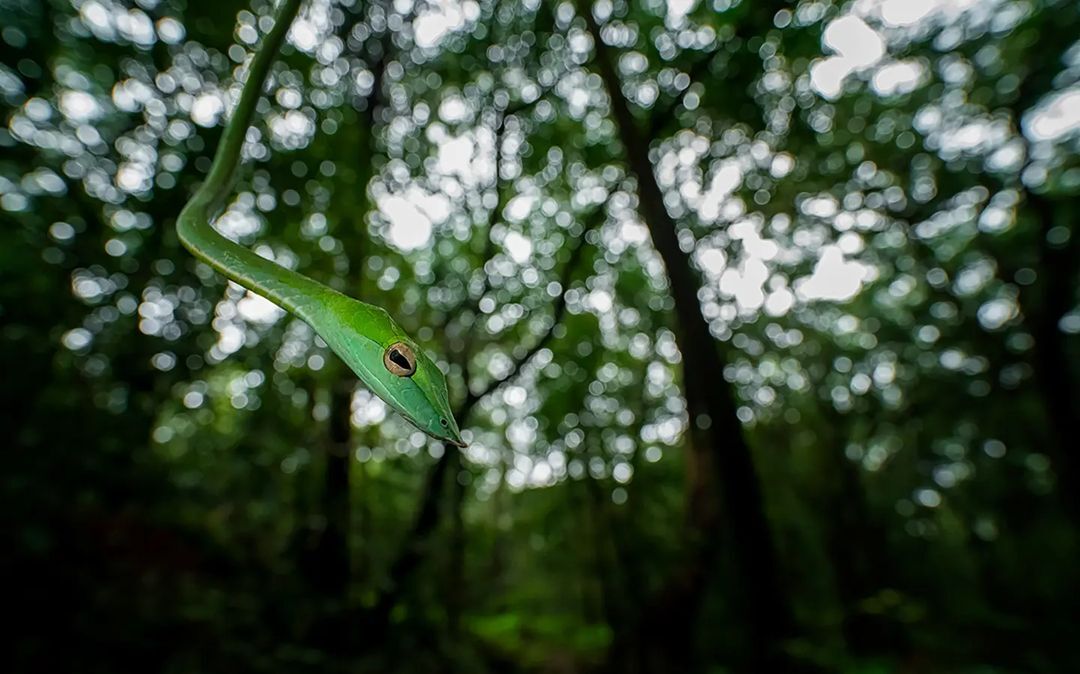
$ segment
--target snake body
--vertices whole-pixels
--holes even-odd
[[[226,124],[207,177],[182,210],[176,223],[180,240],[191,253],[237,284],[270,300],[309,324],[370,390],[420,430],[437,439],[460,446],[465,446],[451,411],[445,378],[433,360],[396,324],[385,309],[353,299],[293,270],[287,269],[220,235],[210,223],[231,191],[245,135],[270,68],[299,8],[300,0],[283,0],[276,14],[274,25],[253,58],[236,108]]]

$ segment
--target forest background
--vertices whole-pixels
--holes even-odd
[[[387,310],[442,363],[469,448],[443,446],[411,428],[364,389],[307,326],[195,261],[179,244],[173,225],[182,205],[201,180],[274,7],[261,0],[0,0],[0,425],[8,459],[0,476],[0,534],[12,671],[303,672],[1080,672],[1080,572],[1080,282],[1080,3],[1070,0],[658,0],[549,2],[537,0],[309,0],[292,28],[244,146],[246,165],[217,228],[265,256]]]

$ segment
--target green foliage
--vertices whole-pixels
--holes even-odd
[[[460,452],[425,438],[364,391],[305,324],[223,279],[180,248],[174,220],[202,178],[272,6],[242,2],[0,0],[0,422],[10,451],[0,482],[3,565],[19,626],[8,664],[13,671],[287,671],[414,672],[755,671],[757,646],[773,644],[790,669],[856,672],[1071,672],[1080,666],[1073,648],[1080,511],[1080,307],[1078,52],[1080,7],[1064,0],[825,2],[600,2],[591,7],[622,87],[606,88],[590,27],[571,2],[308,2],[273,71],[245,146],[245,165],[217,226],[258,253],[387,311],[441,362],[469,448]],[[722,436],[723,422],[687,418],[687,375],[699,366],[675,309],[672,273],[688,273],[724,366],[708,380],[734,400],[735,436]],[[748,614],[755,598],[732,520],[763,506],[779,561],[774,580],[793,610],[795,630],[764,635]],[[732,512],[693,439],[710,436],[748,444],[764,497]],[[688,268],[674,271],[653,245],[656,224],[629,158],[645,147]],[[680,595],[699,598],[686,633],[677,633]],[[619,128],[612,96],[626,98],[633,128]]]

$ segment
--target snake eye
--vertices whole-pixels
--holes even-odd
[[[384,365],[388,371],[397,376],[402,377],[411,377],[416,371],[416,358],[411,348],[405,343],[399,342],[393,344],[387,348],[384,354]]]

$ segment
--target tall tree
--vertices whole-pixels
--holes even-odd
[[[626,98],[616,66],[618,56],[606,42],[589,2],[582,0],[577,5],[593,41],[595,67],[603,80],[627,163],[637,185],[639,210],[666,270],[675,311],[675,332],[682,359],[682,383],[688,412],[688,520],[691,551],[683,565],[648,608],[641,628],[644,633],[658,634],[659,652],[647,656],[654,667],[663,661],[687,664],[694,652],[693,637],[710,571],[717,559],[724,520],[731,535],[727,542],[736,560],[743,588],[737,604],[748,625],[750,660],[755,668],[777,663],[785,640],[792,636],[795,625],[773,543],[762,490],[749,447],[741,427],[731,386],[716,376],[724,372],[727,363],[702,314],[699,296],[702,282],[680,241],[678,225],[668,212],[649,157],[651,139],[643,134]]]

